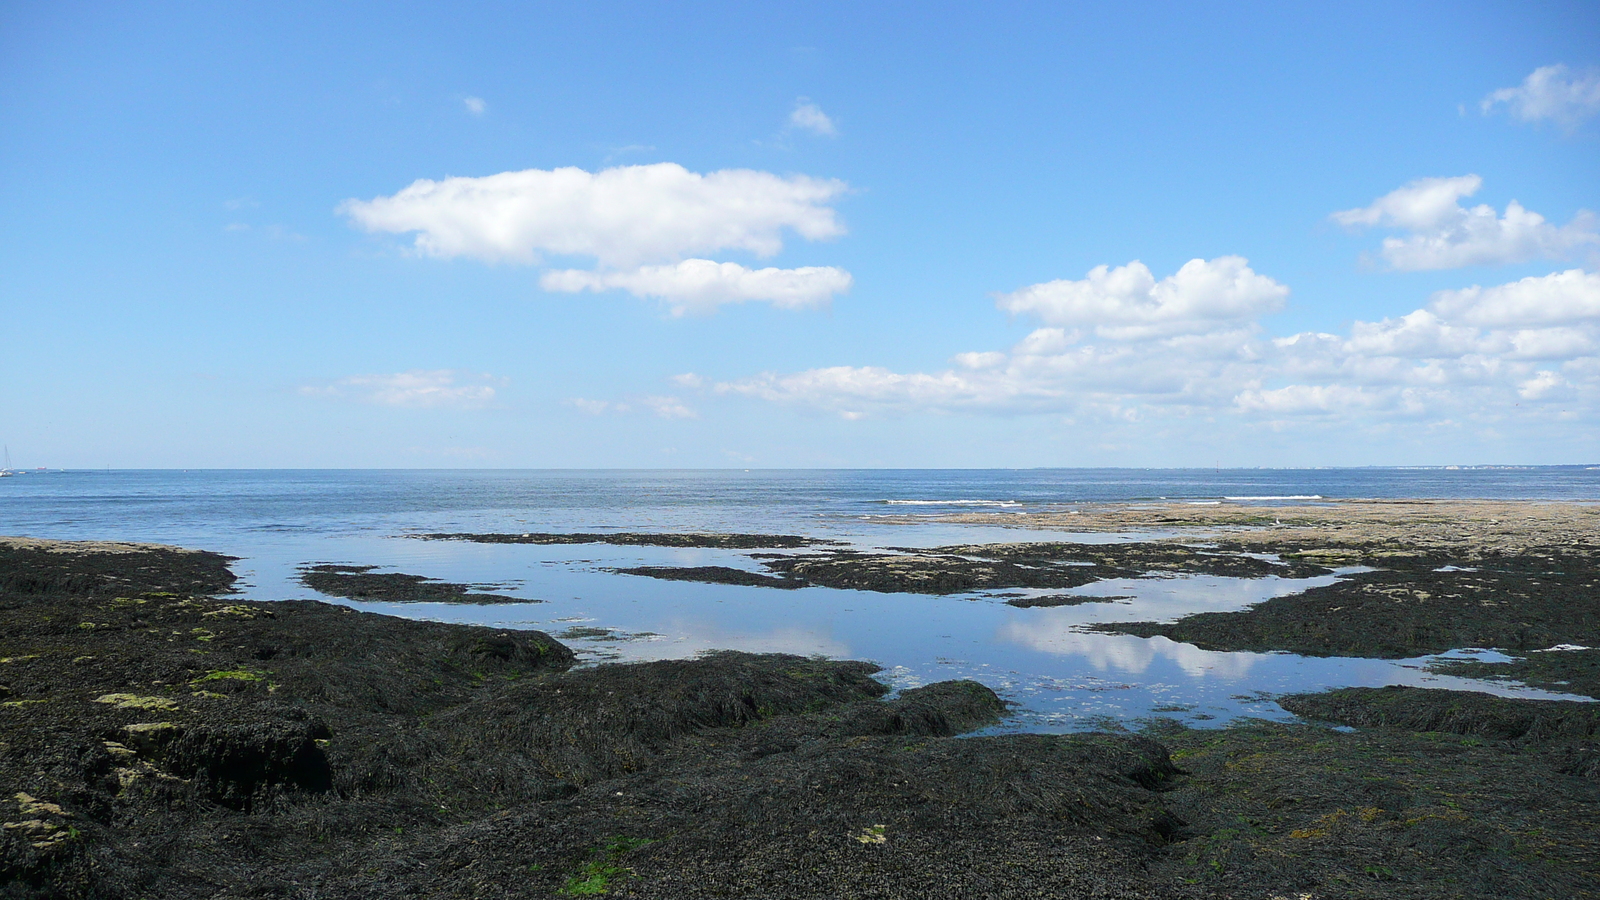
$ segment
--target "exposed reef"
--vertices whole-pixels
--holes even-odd
[[[1009,596],[1005,598],[1005,604],[1019,608],[1049,608],[1097,603],[1112,603],[1125,601],[1132,598],[1125,596],[1108,596],[1056,594],[1054,595],[1019,596]]]
[[[1570,645],[1557,645],[1551,648],[1529,652],[1506,662],[1490,662],[1474,658],[1453,658],[1436,660],[1428,668],[1440,674],[1479,679],[1520,683],[1553,691],[1579,694],[1600,699],[1600,649]]]
[[[464,541],[480,543],[549,545],[599,544],[691,548],[740,549],[797,548],[835,544],[839,542],[799,536],[733,533],[659,533],[612,532],[602,533],[423,533],[406,535],[415,539]]]
[[[666,580],[685,581],[713,584],[723,584],[793,589],[807,586],[806,582],[796,579],[763,574],[724,566],[639,566],[614,569],[617,573],[650,577]]]
[[[1305,655],[1404,658],[1463,648],[1492,648],[1513,651],[1537,650],[1564,643],[1590,645],[1600,643],[1600,548],[1593,543],[1530,547],[1519,553],[1415,551],[1384,544],[1346,544],[1313,549],[1279,542],[1251,542],[1245,546],[1286,555],[1375,567],[1302,593],[1273,598],[1242,611],[1200,613],[1168,623],[1123,623],[1101,626],[1099,630],[1147,636],[1159,635],[1212,650],[1285,650]]]
[[[473,591],[471,586],[447,582],[416,575],[396,573],[375,573],[376,566],[362,566],[331,564],[314,564],[301,569],[301,582],[320,593],[362,601],[380,601],[409,603],[432,602],[478,604],[531,603],[543,601]]]
[[[667,579],[786,588],[814,586],[896,593],[946,594],[1014,588],[1059,589],[1079,587],[1106,579],[1181,574],[1300,578],[1329,574],[1332,570],[1314,560],[1274,559],[1235,550],[1145,542],[1090,544],[1043,542],[948,546],[929,549],[890,548],[891,552],[829,550],[800,554],[750,554],[771,576],[723,566],[684,567],[652,566],[618,569],[624,573]]]

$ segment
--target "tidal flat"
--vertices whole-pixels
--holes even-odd
[[[226,556],[168,547],[0,539],[0,805],[0,897],[1018,897],[1600,897],[1600,704],[1415,688],[1353,689],[1276,698],[1302,720],[1198,729],[1158,719],[1090,734],[978,734],[1008,714],[987,686],[959,679],[891,693],[873,663],[776,653],[707,653],[695,658],[581,666],[570,648],[541,631],[398,619],[324,602],[240,600]],[[1018,582],[1223,567],[1360,570],[1334,583],[1239,610],[1149,624],[1203,641],[1336,655],[1431,648],[1498,647],[1514,659],[1483,674],[1512,678],[1534,666],[1557,691],[1595,695],[1584,675],[1595,642],[1597,509],[1576,504],[1457,503],[1235,509],[1150,505],[1063,513],[1076,531],[1162,529],[1177,533],[1124,550],[1024,542],[867,554],[862,564],[826,544],[771,558],[761,578],[858,579],[885,588],[971,578],[1002,591]]]

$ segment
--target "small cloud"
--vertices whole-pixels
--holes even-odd
[[[1542,399],[1558,388],[1564,385],[1564,381],[1557,373],[1546,370],[1540,370],[1536,376],[1522,383],[1519,387],[1519,394],[1522,398],[1532,400]]]
[[[232,211],[259,207],[260,203],[250,197],[241,197],[232,199],[225,201],[223,205],[225,209]]]
[[[684,404],[679,398],[671,396],[650,396],[641,398],[641,402],[659,417],[671,419],[687,419],[698,418],[698,413]]]
[[[1104,265],[1095,268],[1082,280],[1059,280],[1030,286],[997,297],[997,305],[1006,312],[1035,315],[1047,325],[1093,327],[1100,337],[1122,339],[1210,331],[1218,322],[1243,321],[1280,309],[1290,290],[1272,279],[1254,272],[1242,256],[1223,256],[1212,260],[1192,259],[1172,275],[1157,281],[1148,267],[1137,260],[1113,269]],[[972,369],[994,364],[994,359],[974,358],[962,364]],[[1040,338],[1057,336],[1053,332]]]
[[[685,388],[696,389],[702,388],[706,383],[706,378],[695,373],[683,373],[670,377],[673,382]]]
[[[624,404],[619,404],[608,401],[582,398],[571,398],[563,402],[589,415],[597,416],[612,412],[626,412],[629,408]]]
[[[474,96],[463,97],[463,104],[468,113],[475,116],[481,116],[486,112],[487,106],[486,101],[481,98]]]
[[[1479,104],[1483,114],[1487,115],[1504,103],[1513,116],[1525,122],[1554,121],[1570,131],[1583,120],[1600,112],[1600,69],[1592,69],[1580,74],[1572,73],[1564,64],[1536,68],[1518,87],[1499,89],[1486,96]]]
[[[486,373],[476,374],[452,370],[412,370],[400,373],[351,376],[326,385],[301,387],[301,395],[354,399],[379,405],[403,407],[433,407],[478,408],[488,404],[495,396],[494,383],[504,384],[504,380]]]
[[[666,301],[674,315],[712,312],[721,304],[754,301],[772,302],[777,307],[792,309],[828,306],[834,294],[849,290],[853,280],[849,273],[836,267],[766,268],[752,270],[736,263],[691,258],[672,265],[645,266],[629,271],[550,270],[542,274],[539,285],[548,292],[600,292],[620,288],[639,297],[651,297]]]
[[[224,230],[228,232],[238,232],[250,230],[251,226],[245,223],[233,222],[235,223],[230,223],[224,227]]]
[[[1566,226],[1557,226],[1512,199],[1502,214],[1485,203],[1467,209],[1459,201],[1476,193],[1483,182],[1478,175],[1417,179],[1375,200],[1369,207],[1334,212],[1330,219],[1352,229],[1375,226],[1404,229],[1408,235],[1384,238],[1381,253],[1394,270],[1435,270],[1477,265],[1520,263],[1542,258],[1560,259],[1579,254],[1586,248],[1600,247],[1600,234],[1593,214],[1580,210]]]
[[[839,133],[833,120],[822,111],[819,106],[803,97],[797,99],[795,107],[789,116],[788,123],[790,127],[805,130],[821,136],[834,137]]]
[[[596,416],[611,414],[626,414],[636,411],[647,411],[662,418],[674,418],[683,419],[698,418],[698,413],[684,404],[679,398],[671,396],[644,396],[628,402],[599,400],[583,398],[571,398],[563,402],[589,415]]]
[[[957,365],[970,369],[980,369],[989,368],[1000,365],[1006,361],[1006,354],[995,351],[988,352],[970,352],[958,353],[953,358]]]

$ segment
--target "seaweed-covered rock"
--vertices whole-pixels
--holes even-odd
[[[1005,588],[1069,589],[1109,578],[1135,578],[1155,574],[1208,574],[1241,577],[1305,577],[1329,573],[1328,569],[1306,559],[1274,560],[1234,549],[1205,550],[1174,544],[1135,543],[1085,544],[1044,542],[952,546],[929,549],[890,548],[895,552],[863,552],[841,548],[801,554],[752,554],[773,576],[722,566],[675,567],[651,566],[628,568],[620,572],[666,579],[787,588],[812,585],[840,589],[941,594]],[[1032,603],[1012,603],[1019,606],[1046,605],[1042,598]]]
[[[179,777],[202,780],[213,802],[232,808],[247,810],[264,795],[278,788],[320,793],[332,788],[332,773],[325,754],[316,742],[331,736],[331,731],[321,721],[295,721],[291,719],[241,724],[207,725],[180,728],[159,754],[161,766]]]
[[[421,576],[399,573],[377,573],[373,571],[376,567],[333,564],[316,564],[301,569],[301,582],[323,594],[356,600],[410,603],[431,602],[481,604],[527,603],[540,601],[474,591],[469,585],[446,582]]]
[[[591,533],[545,533],[429,533],[408,535],[414,538],[430,540],[446,540],[498,544],[569,545],[598,543],[625,546],[648,546],[692,548],[748,549],[791,548],[832,544],[837,542],[793,535],[780,535],[737,533],[651,533],[629,532]]]
[[[1316,694],[1289,695],[1277,701],[1287,710],[1310,719],[1360,727],[1376,727],[1467,735],[1486,739],[1540,743],[1561,739],[1586,739],[1600,734],[1600,703],[1505,698],[1477,692],[1441,690],[1399,686],[1376,688],[1347,688]]]
[[[1405,658],[1472,646],[1513,651],[1535,650],[1563,644],[1600,645],[1600,554],[1583,548],[1552,547],[1522,556],[1488,556],[1458,566],[1459,556],[1392,548],[1366,548],[1357,555],[1365,563],[1380,566],[1298,594],[1277,597],[1237,612],[1210,612],[1191,615],[1169,623],[1117,623],[1098,626],[1095,631],[1165,637],[1212,650],[1289,651],[1305,655]]]

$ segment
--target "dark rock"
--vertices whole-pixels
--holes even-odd
[[[689,581],[702,583],[768,587],[791,589],[809,586],[805,581],[784,577],[776,577],[723,566],[676,567],[670,566],[640,566],[614,569],[620,574],[638,575],[666,580]]]
[[[530,603],[543,601],[475,592],[467,585],[451,583],[409,574],[371,572],[376,567],[327,564],[317,564],[302,569],[301,582],[323,594],[362,601],[467,603],[472,604]]]
[[[407,535],[417,539],[467,541],[481,543],[549,545],[569,545],[598,543],[625,546],[645,546],[736,549],[793,548],[833,544],[838,542],[791,535],[700,533],[616,533],[435,533]]]
[[[1600,704],[1574,701],[1512,699],[1476,692],[1441,690],[1401,686],[1377,688],[1346,688],[1322,693],[1285,696],[1278,701],[1286,710],[1310,719],[1360,727],[1398,728],[1410,731],[1437,732],[1508,741],[1545,742],[1556,739],[1589,738],[1600,734]]]
[[[1380,554],[1368,551],[1365,557],[1384,568],[1347,576],[1334,584],[1275,598],[1238,612],[1210,612],[1188,616],[1171,623],[1120,623],[1097,626],[1098,631],[1149,636],[1160,635],[1211,650],[1288,651],[1304,655],[1401,658],[1431,654],[1464,647],[1535,650],[1563,643],[1600,645],[1600,553],[1553,548],[1547,553],[1480,559],[1472,568],[1447,568],[1443,563],[1457,557],[1388,549]]]

